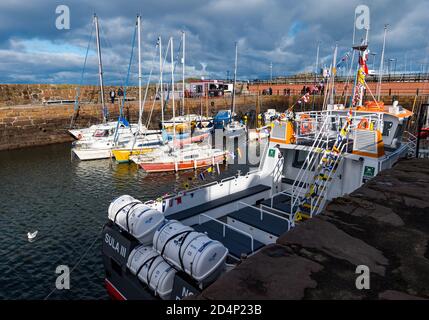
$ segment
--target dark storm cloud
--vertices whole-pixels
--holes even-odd
[[[293,1],[269,0],[234,0],[140,1],[99,0],[95,1],[63,1],[41,0],[26,2],[2,0],[0,4],[0,82],[30,82],[75,83],[79,82],[90,31],[92,15],[95,11],[99,15],[103,38],[103,58],[107,83],[123,82],[126,74],[131,48],[131,40],[136,13],[141,12],[143,19],[143,53],[145,74],[149,72],[156,39],[160,34],[166,42],[169,36],[174,36],[176,49],[180,40],[180,31],[185,29],[187,37],[187,72],[188,76],[225,77],[227,70],[233,71],[234,41],[239,42],[239,78],[266,78],[272,61],[274,76],[314,70],[317,41],[321,43],[320,55],[322,63],[329,64],[334,46],[338,43],[340,55],[349,49],[352,41],[354,8],[366,1],[315,0]],[[429,26],[425,14],[429,8],[428,2],[423,0],[407,0],[399,2],[392,0],[367,1],[371,11],[370,49],[380,54],[384,23],[390,23],[386,53],[387,58],[397,58],[397,70],[403,70],[406,58],[409,70],[411,60],[415,69],[420,70],[421,64],[426,62],[427,48],[426,30]],[[55,7],[61,4],[69,5],[71,13],[71,29],[67,31],[55,29]],[[85,81],[96,83],[96,58],[93,51],[89,58]],[[132,82],[135,81],[135,68],[133,64]],[[206,65],[206,75],[202,70],[202,65]]]

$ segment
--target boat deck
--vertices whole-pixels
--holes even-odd
[[[256,207],[245,207],[241,209],[227,214],[220,219],[210,220],[206,222],[192,226],[196,231],[205,233],[211,238],[222,242],[228,249],[231,255],[239,259],[243,254],[248,255],[262,248],[265,244],[250,236],[250,230],[257,231],[261,231],[276,238],[290,229],[290,223],[285,217],[270,210],[261,210]],[[237,226],[237,223],[241,225],[241,228]]]
[[[193,227],[196,231],[200,232],[205,233],[212,239],[222,242],[228,249],[230,254],[236,258],[240,258],[243,254],[248,255],[252,253],[251,241],[249,237],[232,229],[225,227],[225,234],[223,231],[224,226],[216,221],[209,221],[200,225],[194,225]],[[265,245],[257,240],[253,240],[253,252],[263,247]]]
[[[277,210],[279,210],[286,213],[290,213],[291,205],[291,198],[289,195],[281,194],[276,196],[273,199],[273,205],[272,207]],[[266,206],[271,207],[271,199],[268,199],[263,201],[260,203]]]
[[[175,213],[168,216],[168,219],[173,220],[183,220],[204,213],[208,211],[240,200],[250,196],[256,195],[259,193],[270,190],[270,187],[265,185],[256,185],[245,190],[211,201],[206,202],[200,205],[187,209]]]
[[[229,217],[235,219],[250,226],[258,229],[278,237],[289,230],[289,225],[287,221],[280,218],[280,216],[268,214],[263,214],[261,220],[261,215],[257,209],[253,210],[250,208],[244,208],[227,215]]]

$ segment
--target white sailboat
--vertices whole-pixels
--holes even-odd
[[[85,139],[89,139],[92,137],[96,130],[102,127],[108,127],[112,129],[116,128],[117,126],[117,121],[110,121],[104,124],[96,124],[91,126],[87,128],[73,129],[69,129],[68,132],[77,140]],[[128,126],[120,122],[120,128],[125,128]],[[137,129],[135,126],[131,126],[131,130],[135,131]]]
[[[182,31],[182,82],[181,105],[180,115],[174,117],[168,120],[164,120],[162,124],[165,129],[172,129],[174,123],[179,128],[183,128],[187,126],[189,130],[189,124],[196,123],[202,127],[199,129],[208,127],[213,120],[213,118],[211,117],[195,114],[190,114],[189,112],[185,115],[185,42],[185,33],[186,32]]]
[[[246,126],[241,122],[234,120],[231,116],[231,119],[229,123],[224,127],[225,131],[224,130],[224,135],[229,138],[234,138],[246,134],[247,130]],[[234,78],[233,90],[232,99],[232,109],[231,114],[234,115],[235,113],[235,105],[236,83],[237,71],[238,49],[238,45],[236,41],[235,46],[235,55]]]
[[[70,128],[68,131],[74,138],[78,140],[85,139],[90,139],[93,135],[98,129],[104,129],[107,127],[110,129],[114,129],[118,127],[118,121],[107,121],[106,108],[104,98],[104,91],[102,71],[101,47],[100,44],[99,31],[98,16],[94,15],[93,23],[94,23],[96,35],[96,41],[98,61],[99,71],[100,93],[101,102],[103,114],[103,123],[93,125],[87,128],[73,129]],[[130,127],[133,131],[137,130],[135,126],[131,126],[127,123],[123,122],[119,122],[119,128],[125,128]],[[73,115],[71,126],[72,127],[73,123],[75,115]],[[78,95],[76,101],[78,106]],[[86,64],[86,57],[85,62]],[[89,50],[89,44],[88,47]]]
[[[189,144],[178,146],[178,140],[176,137],[175,108],[174,81],[174,68],[173,45],[173,38],[170,38],[171,71],[172,91],[173,126],[173,138],[172,143],[155,151],[146,154],[130,156],[130,160],[134,162],[147,172],[162,172],[195,169],[201,167],[205,167],[217,164],[223,161],[225,157],[225,152],[219,149],[212,149],[208,143],[204,145],[193,143],[192,138]]]
[[[104,114],[104,123],[99,125],[93,126],[94,131],[87,129],[78,141],[75,142],[72,149],[72,153],[77,156],[80,160],[89,160],[106,159],[112,157],[112,149],[115,148],[123,149],[132,148],[135,143],[136,136],[143,131],[145,136],[143,140],[136,144],[143,148],[147,145],[152,147],[163,142],[158,130],[149,130],[141,124],[141,93],[140,95],[140,111],[139,124],[129,125],[126,121],[121,119],[116,122],[106,122],[106,117]],[[97,50],[99,65],[99,71],[101,98],[103,109],[105,109],[104,98],[103,75],[98,20],[97,16],[94,16],[96,34]],[[141,90],[141,71],[139,71],[140,80],[139,85]],[[138,26],[140,26],[140,21],[138,16]],[[139,33],[139,44],[140,42],[140,31]]]
[[[147,83],[143,102],[142,100],[142,78],[141,47],[141,16],[138,14],[136,23],[138,36],[138,64],[139,98],[139,109],[138,130],[133,139],[124,146],[120,146],[116,147],[112,150],[112,154],[117,162],[122,163],[129,162],[129,157],[132,155],[138,155],[150,152],[164,144],[165,140],[163,136],[156,131],[147,129],[142,123],[142,120],[144,105],[146,101],[148,90],[152,73],[152,68]],[[161,49],[162,45],[161,40],[159,36],[157,43],[157,47],[159,47],[160,60],[161,62],[162,53]],[[162,72],[162,67],[160,67],[160,72]]]

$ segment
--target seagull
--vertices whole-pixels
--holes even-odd
[[[29,232],[27,234],[28,239],[30,242],[35,239],[38,233],[37,229],[36,231],[32,232],[33,233]]]

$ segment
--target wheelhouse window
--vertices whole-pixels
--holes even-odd
[[[389,136],[392,128],[393,126],[393,122],[389,121],[384,121],[383,127],[383,131],[382,136]]]
[[[397,127],[395,135],[394,139],[395,138],[399,139],[403,134],[404,130],[404,126],[400,124]]]
[[[105,137],[109,136],[109,131],[107,130],[99,129],[95,131],[93,135],[95,137]]]
[[[293,161],[292,166],[296,168],[301,168],[302,166],[303,165],[308,153],[305,151],[296,150],[295,153]]]
[[[292,167],[300,169],[303,165],[306,158],[308,154],[308,151],[300,150],[296,150],[294,156]],[[313,164],[316,164],[312,166],[311,171],[315,171],[315,166],[319,163],[321,158],[321,154],[317,154],[319,155],[314,155],[316,158],[317,159],[313,159]]]

